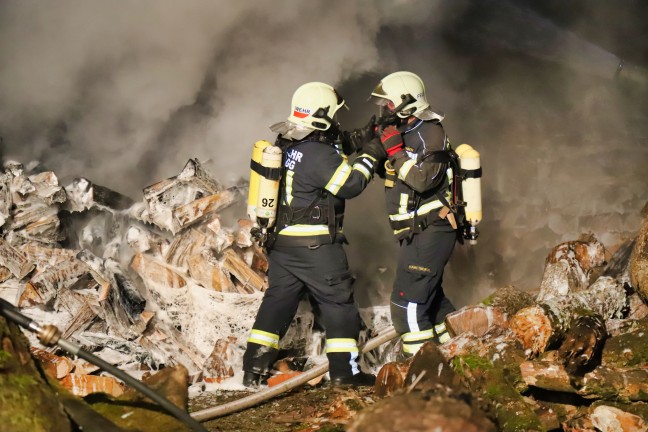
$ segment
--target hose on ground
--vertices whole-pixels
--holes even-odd
[[[98,357],[84,350],[78,345],[61,337],[61,332],[54,325],[47,325],[43,326],[21,313],[10,303],[0,297],[0,315],[38,335],[40,342],[47,346],[56,345],[71,354],[79,357],[97,366],[106,372],[121,380],[129,386],[135,389],[158,404],[167,412],[197,432],[208,432],[205,428],[185,411],[176,406],[167,399],[130,375]]]
[[[195,419],[202,422],[220,417],[255,406],[278,395],[293,389],[305,383],[326,373],[329,367],[328,362],[325,362],[312,368],[305,372],[287,380],[276,386],[270,387],[262,391],[226,404],[216,406],[191,413],[191,416]],[[368,352],[390,341],[395,338],[397,334],[394,328],[390,327],[365,343],[361,348],[362,353]]]

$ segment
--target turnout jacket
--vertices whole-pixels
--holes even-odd
[[[449,223],[439,216],[439,212],[444,206],[449,207],[452,200],[452,190],[453,174],[450,162],[451,146],[443,128],[439,122],[417,120],[400,128],[404,144],[404,150],[396,153],[388,159],[393,171],[387,173],[386,186],[387,208],[391,225],[395,236],[399,239],[407,238],[430,225],[445,225]]]
[[[373,176],[376,159],[366,154],[362,154],[355,158],[353,164],[349,163],[346,156],[331,143],[310,135],[302,141],[292,141],[280,139],[283,149],[282,179],[279,192],[280,202],[277,219],[277,233],[275,245],[296,246],[312,246],[343,241],[342,229],[345,200],[359,195],[364,189]]]

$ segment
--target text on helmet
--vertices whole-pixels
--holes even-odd
[[[304,118],[310,115],[311,110],[307,108],[303,108],[296,106],[295,107],[293,112],[293,116],[299,118]]]

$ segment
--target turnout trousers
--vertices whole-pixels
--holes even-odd
[[[243,370],[268,376],[278,353],[279,341],[285,334],[294,316],[303,293],[307,290],[317,307],[321,321],[326,333],[326,349],[331,378],[355,375],[359,372],[357,339],[360,329],[360,318],[353,298],[352,281],[345,252],[341,244],[323,244],[315,248],[303,247],[274,247],[269,254],[269,287],[266,291],[249,338],[243,360]]]
[[[411,242],[401,239],[398,266],[390,303],[391,319],[396,330],[402,338],[404,355],[414,355],[423,343],[432,340],[443,343],[449,336],[446,331],[444,321],[446,315],[454,311],[454,307],[444,294],[442,283],[444,268],[450,257],[456,242],[456,232],[449,226],[429,226],[421,232],[414,235]]]

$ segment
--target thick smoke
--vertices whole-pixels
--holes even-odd
[[[5,2],[0,5],[1,24],[0,51],[4,66],[0,70],[0,132],[6,137],[7,157],[38,159],[64,176],[85,175],[102,184],[135,196],[145,185],[176,173],[189,156],[212,161],[212,169],[227,177],[246,175],[250,144],[269,136],[268,124],[285,119],[293,90],[304,82],[317,80],[336,84],[377,66],[380,60],[373,40],[382,24],[397,23],[412,10],[399,2],[289,1],[262,2],[164,1],[138,1],[114,5],[100,1],[67,0],[53,4],[27,1]],[[416,8],[427,16],[435,3]]]
[[[645,107],[637,87],[623,88],[614,80],[616,54],[606,27],[598,26],[595,34],[609,45],[599,48],[582,29],[601,8],[585,8],[558,24],[529,10],[493,1],[324,1],[222,2],[190,0],[181,2],[143,0],[114,4],[98,1],[62,0],[51,4],[33,1],[3,1],[0,6],[0,134],[5,140],[0,156],[26,161],[37,160],[65,179],[81,175],[139,199],[143,186],[178,173],[188,158],[197,157],[223,182],[234,182],[247,175],[251,144],[260,139],[273,139],[267,125],[285,119],[293,90],[303,82],[319,80],[339,86],[352,109],[340,116],[345,127],[361,126],[374,111],[365,98],[382,75],[398,70],[412,70],[424,78],[431,103],[446,112],[445,128],[454,144],[469,142],[482,153],[484,210],[481,239],[476,247],[457,246],[447,272],[445,290],[458,306],[481,299],[492,288],[510,284],[526,289],[538,286],[545,256],[552,246],[591,230],[610,248],[638,229],[639,211],[646,200],[648,150]],[[376,180],[365,194],[349,202],[346,222],[351,264],[357,276],[360,303],[385,302],[394,273],[396,247],[387,228],[381,185]],[[635,26],[628,11],[626,28],[643,28],[640,13]]]

